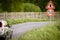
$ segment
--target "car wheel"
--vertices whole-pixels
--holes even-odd
[[[9,33],[7,32],[6,31],[5,40],[9,40],[10,38],[9,37]]]
[[[5,40],[9,40],[9,39],[6,35]]]
[[[12,32],[10,35],[10,39],[12,39]]]

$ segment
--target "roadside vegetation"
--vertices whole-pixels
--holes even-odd
[[[37,19],[39,18],[36,19],[32,18],[28,19],[30,18],[26,18],[24,19],[8,19],[6,20],[9,25],[17,24],[21,23],[30,22],[39,22],[44,21],[48,21],[50,19]]]
[[[15,11],[20,12],[41,12],[41,8],[40,10],[39,6],[37,6],[31,3],[21,3],[20,5],[20,1],[19,3],[14,4],[16,5],[12,4],[11,11],[13,12],[17,12]],[[18,5],[17,6],[17,4],[18,4]],[[15,6],[16,6],[16,7],[15,8]]]
[[[45,12],[46,10],[45,8],[49,1],[49,0],[42,0],[42,1],[41,0],[38,0],[38,1],[37,0],[0,0],[0,12],[24,12],[24,10],[25,10],[25,12],[28,12],[29,11],[30,12],[31,11],[31,12],[33,11],[34,13],[36,10],[37,12],[41,10],[42,11]],[[52,0],[53,4],[55,5],[56,8],[55,11],[60,11],[60,5],[59,4],[60,4],[60,0]],[[23,6],[23,3],[25,6]],[[35,6],[32,6],[34,4]],[[28,3],[28,5],[26,5]],[[39,9],[37,7],[39,7]],[[31,10],[30,8],[32,8]],[[34,10],[35,7],[35,10]],[[39,10],[39,9],[41,9]],[[37,6],[37,7],[36,7]],[[26,9],[26,10],[25,10]],[[38,11],[37,10],[38,10]]]
[[[32,31],[30,31],[19,37],[18,40],[60,40],[60,24],[59,26],[60,21],[58,24],[58,22],[53,24],[48,25],[45,27],[36,29]]]

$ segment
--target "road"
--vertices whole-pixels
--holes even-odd
[[[46,26],[49,22],[29,22],[20,24],[12,25],[13,35],[13,37],[18,37],[22,35],[26,32],[33,29]]]

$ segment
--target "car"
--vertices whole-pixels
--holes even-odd
[[[12,30],[7,22],[3,20],[0,20],[0,37],[3,37],[5,39],[3,40],[7,40],[12,39],[13,30]]]

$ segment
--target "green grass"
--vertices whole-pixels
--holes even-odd
[[[49,25],[43,28],[39,28],[32,31],[30,31],[26,33],[17,39],[18,40],[60,40],[60,32],[56,26],[54,25],[56,24],[53,24]]]
[[[55,25],[60,31],[60,19],[56,21]]]
[[[10,25],[22,23],[29,22],[39,22],[44,21],[48,21],[48,19],[33,19],[29,18],[31,19],[27,18],[25,19],[8,19],[6,20]]]

